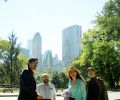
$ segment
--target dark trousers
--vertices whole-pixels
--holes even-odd
[[[70,97],[69,100],[75,100],[75,98]]]
[[[52,100],[50,99],[40,99],[43,100]]]

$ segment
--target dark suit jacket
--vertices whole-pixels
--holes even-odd
[[[87,82],[87,100],[108,100],[108,97],[107,92],[105,88],[105,86],[101,79],[95,78],[91,78],[91,80]]]
[[[34,78],[33,73],[31,69],[26,69],[21,73],[20,78],[20,89],[19,93],[18,100],[37,100],[37,95],[38,97],[36,90],[35,92],[36,88],[36,82]]]

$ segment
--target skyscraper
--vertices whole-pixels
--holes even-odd
[[[60,71],[58,72],[62,71],[61,72],[65,70],[66,69],[64,65],[63,61],[58,59],[58,55],[56,54],[54,58],[53,56],[53,70],[56,71]]]
[[[53,62],[52,51],[51,50],[47,50],[44,55],[43,58],[43,64],[42,64],[44,69],[51,69],[53,66]]]
[[[62,59],[66,67],[70,65],[72,60],[76,57],[79,56],[80,50],[80,45],[81,31],[81,26],[77,25],[73,25],[73,26],[68,27],[63,30],[62,35]]]
[[[20,53],[23,54],[28,58],[29,58],[29,49],[23,48],[21,48]]]
[[[35,57],[39,59],[38,68],[39,71],[40,67],[41,65],[42,67],[42,40],[41,36],[39,32],[38,32],[33,36],[32,45],[32,57]]]
[[[29,51],[29,58],[33,57],[32,56],[32,40],[30,38],[27,42],[27,48]]]

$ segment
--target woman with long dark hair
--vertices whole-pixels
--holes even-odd
[[[66,70],[68,71],[66,71],[69,78],[68,90],[70,94],[70,96],[69,100],[86,100],[86,87],[85,82],[83,78],[80,74],[79,70],[77,69],[73,66],[70,67]]]

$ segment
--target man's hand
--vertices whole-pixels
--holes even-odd
[[[37,100],[41,100],[42,98],[42,96],[37,96]]]
[[[54,95],[53,100],[56,100],[56,97]]]

